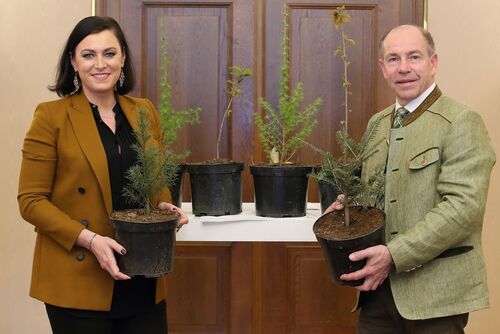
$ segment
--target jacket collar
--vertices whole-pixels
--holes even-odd
[[[414,121],[432,106],[438,99],[442,94],[437,84],[432,91],[416,109],[403,119],[403,126],[406,126]],[[391,107],[393,108],[389,108],[389,112],[391,113],[391,125],[394,121],[394,114],[395,106]]]

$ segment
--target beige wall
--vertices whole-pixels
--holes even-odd
[[[0,140],[1,144],[0,205],[4,216],[0,224],[0,333],[9,334],[50,333],[50,327],[42,303],[28,297],[28,293],[34,240],[35,236],[32,226],[23,221],[19,216],[16,198],[22,141],[32,119],[36,104],[41,101],[58,98],[55,94],[48,91],[45,87],[53,81],[57,60],[65,40],[73,27],[78,20],[91,14],[91,0],[1,0],[0,5],[0,109],[1,115]]]
[[[2,117],[0,132],[2,167],[0,175],[0,206],[4,216],[0,233],[0,333],[10,334],[51,333],[42,304],[27,297],[30,275],[34,235],[32,227],[23,221],[19,216],[15,199],[20,161],[20,150],[24,135],[31,121],[34,108],[39,101],[56,98],[45,89],[54,76],[57,57],[70,30],[79,19],[91,13],[91,0],[18,0],[0,2],[0,74],[0,109]],[[500,2],[496,0],[477,0],[472,7],[469,0],[429,0],[429,28],[435,37],[439,59],[438,83],[445,94],[454,97],[471,106],[481,113],[487,124],[496,152],[500,154],[500,124],[498,117],[500,102],[500,60],[500,26],[497,22],[500,15]],[[498,165],[493,172],[484,230],[484,243],[490,284],[491,308],[472,314],[467,330],[468,334],[492,334],[498,332],[500,308],[500,263],[494,256],[500,254],[500,244],[493,238],[500,235],[500,225],[496,221],[500,215],[500,176]],[[465,20],[475,20],[471,24]]]
[[[464,0],[429,0],[429,29],[435,39],[439,61],[437,82],[444,93],[461,101],[477,110],[485,121],[499,161],[493,170],[484,225],[483,241],[488,272],[491,305],[489,309],[472,313],[466,333],[471,334],[495,334],[500,332],[500,262],[498,258],[500,251],[500,244],[497,239],[500,235],[500,225],[498,221],[500,216],[500,122],[498,121],[500,113],[500,27],[499,23],[500,13],[500,0],[478,0],[473,2]]]

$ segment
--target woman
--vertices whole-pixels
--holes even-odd
[[[121,28],[113,18],[92,16],[81,20],[72,31],[61,56],[55,85],[49,88],[63,98],[58,100],[42,103],[37,107],[32,125],[24,141],[18,200],[22,217],[36,227],[37,237],[35,249],[30,296],[45,302],[53,333],[166,333],[167,329],[163,279],[131,278],[119,271],[115,258],[126,253],[125,248],[111,238],[113,234],[108,217],[110,211],[133,207],[134,203],[127,203],[122,196],[122,188],[126,183],[125,172],[137,160],[131,145],[135,140],[132,126],[136,121],[136,109],[141,107],[148,111],[153,127],[154,138],[161,138],[157,113],[149,100],[124,96],[133,89],[134,82],[129,50]],[[179,224],[187,224],[187,216],[182,210],[169,203],[170,197],[168,190],[158,200],[158,207],[163,210],[177,211],[180,215]]]

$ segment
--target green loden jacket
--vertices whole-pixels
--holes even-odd
[[[379,130],[373,142],[378,143],[378,152],[367,160],[363,167],[363,178],[367,178],[385,164],[386,178],[385,201],[386,225],[386,243],[394,260],[394,267],[390,274],[390,284],[396,305],[401,315],[407,319],[424,319],[464,313],[488,307],[489,303],[486,275],[481,236],[491,169],[495,162],[495,156],[484,124],[480,116],[469,108],[445,96],[436,88],[418,109],[408,116],[403,127],[396,129],[391,128],[394,106],[389,107],[373,116],[370,122],[381,117]]]
[[[47,303],[63,307],[92,310],[110,310],[114,283],[111,276],[101,268],[96,258],[92,253],[75,246],[75,241],[84,227],[83,223],[88,224],[88,229],[101,235],[113,237],[113,233],[108,216],[112,209],[112,198],[106,157],[89,103],[83,93],[54,101],[42,103],[36,108],[34,119],[25,139],[22,151],[23,155],[19,185],[18,199],[21,216],[34,226],[37,233],[32,272],[30,296]],[[148,112],[153,128],[153,136],[157,142],[161,134],[157,112],[149,100],[122,96],[118,96],[118,102],[132,127],[136,127],[136,108],[142,106]],[[158,279],[156,297],[157,302],[164,299],[165,291],[163,279]],[[166,188],[155,201],[170,201],[170,194]]]

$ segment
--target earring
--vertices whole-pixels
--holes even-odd
[[[122,88],[125,80],[125,74],[124,76],[123,66],[119,77],[119,87]]]
[[[74,86],[74,90],[69,94],[72,95],[76,93],[80,90],[80,86],[78,78],[78,73],[75,69],[75,75],[73,81]]]

